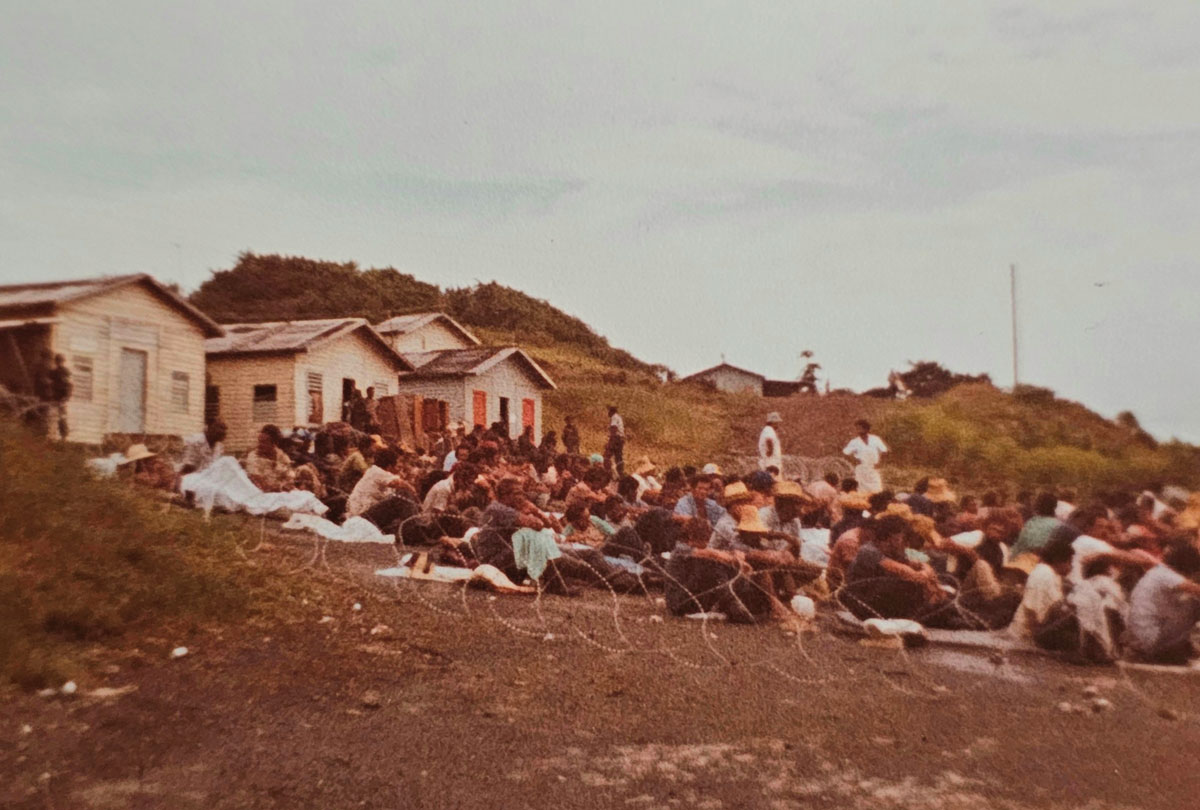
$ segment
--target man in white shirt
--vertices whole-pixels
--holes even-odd
[[[346,505],[346,517],[361,516],[373,507],[394,495],[396,488],[404,482],[394,471],[398,458],[396,453],[388,447],[376,453],[374,462],[362,476],[349,495]]]
[[[782,424],[782,418],[778,412],[770,412],[767,417],[765,425],[760,433],[758,443],[759,469],[764,471],[773,466],[781,476],[783,472],[783,456],[780,442],[776,427]]]
[[[877,436],[871,433],[871,424],[865,420],[859,420],[856,424],[860,433],[846,445],[842,453],[856,459],[855,477],[859,492],[873,494],[883,490],[882,478],[877,468],[884,454],[888,452],[886,444]]]

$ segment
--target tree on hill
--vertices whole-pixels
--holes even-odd
[[[899,375],[913,395],[922,398],[930,398],[935,397],[959,385],[974,383],[991,384],[991,378],[988,374],[969,375],[952,372],[936,362],[928,361],[920,361],[915,363],[910,363],[911,368]]]
[[[627,352],[615,348],[580,319],[562,312],[548,302],[495,282],[445,290],[390,267],[361,269],[353,262],[340,263],[296,257],[243,252],[232,269],[215,271],[190,298],[192,303],[221,323],[344,317],[363,317],[376,323],[394,315],[436,310],[445,312],[468,326],[512,332],[517,343],[568,344],[608,364],[649,373],[668,372],[665,367],[646,364]]]

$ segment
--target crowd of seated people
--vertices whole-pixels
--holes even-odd
[[[1183,662],[1194,656],[1189,635],[1200,614],[1200,500],[1167,503],[1157,490],[1104,493],[1084,504],[1070,491],[1021,492],[1012,500],[999,490],[957,497],[945,479],[922,479],[905,492],[860,493],[854,479],[830,475],[806,483],[781,479],[768,470],[727,476],[714,464],[659,469],[645,457],[617,476],[601,455],[565,451],[552,431],[538,444],[529,429],[513,440],[502,425],[444,431],[419,453],[337,422],[318,431],[263,426],[254,448],[240,460],[249,479],[263,491],[308,490],[328,506],[330,520],[361,517],[410,546],[428,546],[441,563],[460,566],[493,565],[516,582],[529,580],[548,593],[571,594],[588,585],[629,593],[661,588],[670,614],[719,612],[740,623],[789,619],[791,599],[801,593],[862,618],[910,618],[931,627],[1003,631],[1018,639],[1089,661],[1108,661],[1123,656],[1151,662]],[[164,488],[222,455],[223,426],[216,422],[186,443],[177,469],[144,452],[130,467],[135,481]]]

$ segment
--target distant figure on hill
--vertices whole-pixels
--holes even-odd
[[[855,423],[859,430],[859,434],[849,442],[842,452],[851,457],[858,463],[855,469],[855,477],[860,492],[871,494],[884,490],[878,467],[883,455],[888,451],[886,444],[877,436],[871,433],[871,424],[865,420],[860,420]]]
[[[821,368],[820,364],[814,363],[808,363],[799,381],[798,392],[806,392],[815,395],[819,394],[817,383],[817,378],[816,371]]]
[[[571,455],[578,455],[580,451],[580,438],[578,430],[571,416],[566,416],[561,438],[566,452]]]
[[[625,439],[625,429],[623,419],[619,413],[616,405],[608,405],[609,425],[608,439],[604,451],[604,465],[611,470],[614,465],[618,477],[624,475],[624,467],[623,454]]]
[[[767,417],[765,425],[760,433],[758,441],[758,465],[760,470],[767,470],[771,467],[775,468],[778,475],[783,473],[783,460],[780,440],[775,426],[782,424],[782,418],[778,412],[770,412]]]

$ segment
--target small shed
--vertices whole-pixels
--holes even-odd
[[[552,379],[532,358],[518,347],[481,347],[405,354],[405,359],[416,369],[399,377],[400,392],[448,402],[449,419],[464,422],[468,427],[502,422],[508,426],[510,436],[518,436],[525,426],[533,425],[536,440],[540,442],[542,431],[542,392],[557,388]]]
[[[710,386],[718,391],[729,393],[751,393],[762,397],[764,388],[765,376],[726,363],[722,363],[684,378],[680,381],[698,383]]]
[[[284,429],[296,426],[315,427],[341,419],[343,406],[355,389],[374,388],[377,399],[397,394],[397,375],[414,369],[362,318],[314,320],[225,325],[226,335],[206,342],[209,381],[205,399],[209,417],[221,416],[228,428],[227,447],[235,452],[251,448],[262,425],[273,423]]]
[[[66,409],[70,440],[99,446],[111,434],[141,437],[180,436],[198,432],[204,425],[205,340],[220,338],[223,329],[173,291],[145,273],[71,281],[0,286],[0,384],[14,393],[32,395],[46,353],[63,355],[71,374],[73,390]]]
[[[438,312],[426,312],[392,317],[374,327],[398,353],[418,353],[473,348],[481,345],[481,341],[472,333],[448,315]]]

